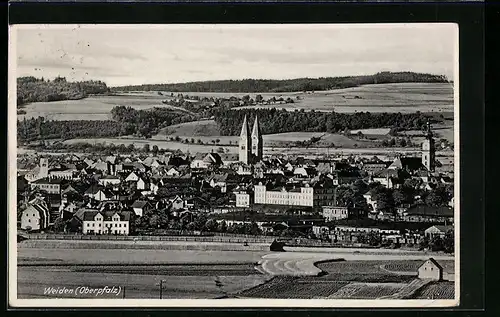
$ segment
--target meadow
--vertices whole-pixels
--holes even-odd
[[[343,112],[348,113],[365,111],[374,112],[398,112],[405,113],[418,111],[425,112],[453,112],[453,88],[451,84],[435,83],[404,83],[402,84],[388,84],[368,85],[352,88],[312,92],[272,93],[261,93],[265,100],[274,97],[292,98],[295,103],[249,106],[253,108],[259,107],[266,108],[282,108],[293,111],[302,109],[306,110]],[[163,92],[161,96],[156,92],[133,92],[104,96],[93,96],[79,100],[71,100],[51,102],[37,102],[26,105],[24,109],[27,113],[16,117],[20,119],[42,116],[50,120],[104,120],[109,119],[109,113],[114,106],[130,106],[137,109],[145,109],[155,107],[169,107],[176,110],[180,109],[162,104],[162,100],[171,98],[169,92]],[[183,95],[206,97],[221,97],[228,98],[232,96],[242,97],[247,93],[219,93],[211,92],[207,93],[187,92]],[[256,93],[252,93],[250,98],[255,98]]]
[[[16,115],[19,120],[42,116],[47,120],[111,120],[110,112],[113,107],[118,106],[130,106],[136,109],[146,109],[155,107],[170,108],[174,110],[188,111],[183,109],[163,104],[161,102],[166,97],[153,94],[141,94],[137,95],[131,94],[126,95],[93,96],[78,100],[69,100],[49,102],[37,102],[28,104],[22,109],[27,112],[23,115]]]

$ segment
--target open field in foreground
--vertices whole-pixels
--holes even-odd
[[[159,298],[159,281],[164,279],[163,298],[219,298],[226,292],[237,297],[278,298],[373,298],[396,295],[403,290],[418,289],[424,284],[413,283],[414,276],[399,274],[393,274],[382,268],[383,264],[398,268],[412,256],[405,252],[398,252],[394,250],[370,250],[365,253],[355,253],[356,249],[347,249],[343,252],[338,248],[326,249],[322,252],[315,252],[313,248],[306,252],[293,252],[293,248],[284,253],[243,251],[204,251],[144,249],[79,249],[55,247],[49,244],[43,248],[24,247],[21,242],[18,246],[18,262],[17,277],[19,298],[90,297],[90,295],[44,295],[44,290],[48,287],[64,287],[74,289],[79,286],[94,287],[119,287],[125,290],[124,298]],[[261,259],[278,260],[287,259],[275,268],[298,267],[333,257],[347,258],[348,261],[320,263],[316,266],[325,273],[320,276],[281,276],[266,283],[273,275],[255,268],[255,263]],[[99,298],[123,298],[123,292],[118,295],[108,294]],[[416,252],[411,252],[414,258],[425,258],[429,256]],[[222,289],[216,286],[215,279],[222,281]],[[437,256],[433,256],[441,261],[446,260]]]

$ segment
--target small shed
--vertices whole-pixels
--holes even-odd
[[[418,269],[418,278],[421,279],[429,279],[439,281],[443,279],[443,268],[435,259],[431,258],[430,258],[424,262]]]

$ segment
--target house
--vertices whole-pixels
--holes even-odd
[[[54,169],[49,171],[49,179],[61,179],[72,180],[74,175],[76,171],[75,169]]]
[[[246,208],[251,207],[249,206],[253,204],[253,193],[249,190],[239,190],[235,191],[235,206],[238,207]]]
[[[348,219],[349,215],[348,207],[338,206],[322,206],[322,216],[328,221],[343,219]]]
[[[121,179],[119,177],[110,175],[108,175],[99,179],[99,182],[101,185],[107,187],[105,186],[111,185],[113,186],[118,185],[121,183]]]
[[[453,223],[454,219],[454,209],[448,206],[435,207],[419,204],[411,207],[406,210],[402,215],[402,220],[408,222],[425,222],[444,223],[446,222]]]
[[[42,230],[48,227],[50,220],[50,215],[49,208],[47,204],[42,198],[36,198],[28,203],[28,207],[23,212],[21,216],[21,229],[28,230]]]
[[[217,153],[207,153],[209,154],[198,153],[193,159],[191,162],[190,167],[194,169],[206,169],[210,167],[211,166],[218,166],[222,165],[222,161],[220,155]]]
[[[137,189],[141,190],[145,190],[149,189],[149,183],[142,178],[139,178],[138,182],[137,180]]]
[[[60,194],[61,192],[61,187],[67,183],[67,181],[63,179],[55,179],[43,178],[35,181],[31,183],[31,188],[32,190],[37,189],[45,191],[50,194]]]
[[[443,268],[435,259],[431,258],[430,258],[424,262],[418,269],[418,278],[421,279],[428,279],[432,280],[439,281],[443,279]]]
[[[216,174],[210,177],[209,183],[212,188],[215,188],[216,186],[220,188],[221,193],[226,193],[227,189],[227,184],[228,174],[226,173],[224,174]]]
[[[171,168],[167,170],[166,175],[169,176],[180,176],[181,173],[180,172],[177,168],[173,167],[171,167]]]
[[[175,198],[169,200],[169,201],[171,204],[171,209],[173,210],[177,210],[184,209],[185,207],[185,203],[183,199],[180,196],[176,196]]]
[[[91,185],[85,192],[85,195],[98,201],[103,201],[112,200],[114,196],[113,193],[106,189],[100,186],[95,185]]]
[[[141,217],[148,211],[152,209],[152,205],[147,201],[144,201],[136,200],[132,205],[131,207],[133,210],[136,216]]]
[[[83,218],[83,234],[104,234],[127,235],[129,234],[130,226],[130,222],[132,218],[131,212],[125,211],[117,212],[119,211],[105,211],[105,212],[94,210],[96,211],[85,211]]]
[[[140,178],[135,172],[131,172],[125,179],[126,182],[137,182]]]
[[[454,227],[450,225],[434,225],[425,230],[424,233],[425,236],[431,239],[435,237],[438,237],[443,238],[446,234],[448,231],[453,230]]]

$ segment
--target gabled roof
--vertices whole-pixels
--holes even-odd
[[[138,200],[134,202],[131,207],[134,208],[141,208],[141,209],[145,207],[145,206],[149,204],[149,202],[147,201],[140,201]]]
[[[421,266],[425,265],[427,262],[431,262],[434,265],[441,270],[444,268],[433,258],[430,258],[424,262]]]
[[[85,210],[83,216],[83,220],[86,221],[93,221],[96,215],[99,214],[103,215],[104,221],[110,221],[115,214],[118,214],[120,217],[120,221],[129,221],[131,218],[131,212],[129,211],[101,211],[91,210],[93,211]]]

